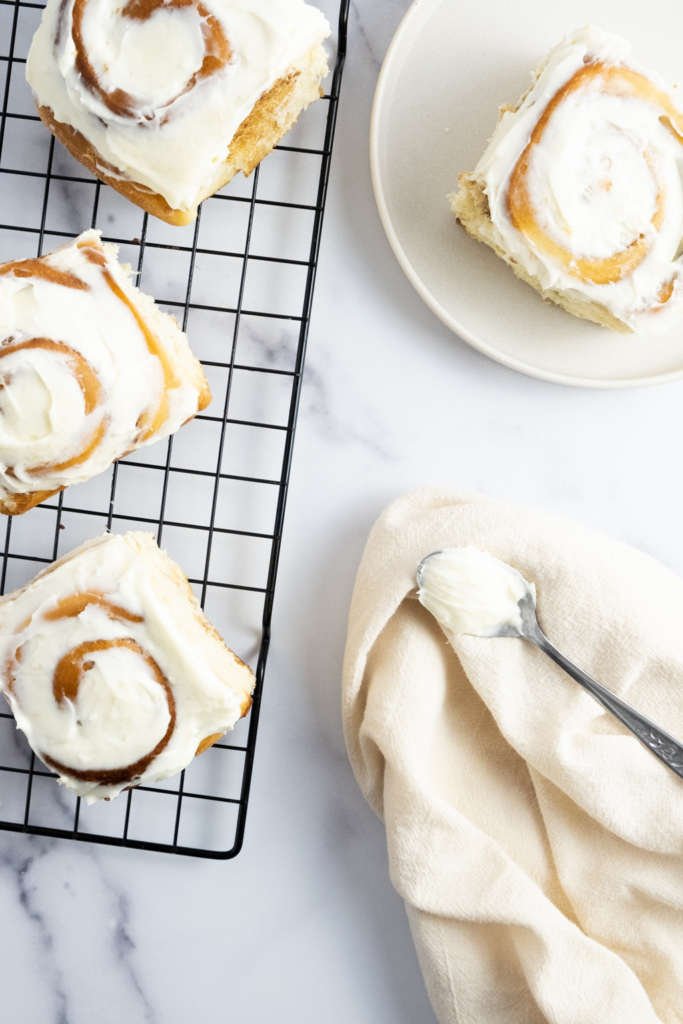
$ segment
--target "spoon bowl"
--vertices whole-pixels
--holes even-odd
[[[636,736],[638,740],[680,777],[683,778],[683,745],[668,733],[617,696],[573,663],[552,644],[540,626],[537,613],[535,586],[524,578],[517,570],[505,563],[501,563],[514,577],[521,595],[517,603],[518,615],[483,631],[475,632],[467,631],[462,634],[484,638],[505,638],[522,639],[534,644]],[[439,555],[443,555],[445,551],[435,551],[424,557],[417,567],[416,578],[419,590],[423,591],[425,580],[425,570],[429,561]]]
[[[504,563],[506,571],[519,583],[522,594],[517,604],[519,615],[515,621],[501,621],[492,628],[485,631],[474,632],[468,631],[465,635],[487,638],[520,638],[536,641],[541,631],[537,620],[536,607],[536,595],[535,586],[531,583],[515,568]],[[425,569],[432,559],[443,554],[444,550],[436,550],[423,558],[416,569],[416,579],[419,590],[423,590]]]

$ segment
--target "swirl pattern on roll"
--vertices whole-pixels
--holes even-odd
[[[131,285],[128,272],[117,262],[115,248],[101,243],[98,233],[86,232],[72,244],[42,259],[16,261],[0,267],[0,510],[11,513],[22,512],[50,493],[101,472],[129,450],[171,434],[208,403],[210,397],[204,375],[175,321],[157,309],[153,301]]]
[[[227,648],[204,617],[181,571],[145,533],[105,536],[81,547],[15,594],[0,602],[0,650],[4,667],[2,685],[16,719],[36,754],[73,790],[90,799],[109,798],[132,785],[164,779],[185,768],[193,758],[222,736],[249,708],[254,679],[250,670]]]
[[[633,328],[640,315],[660,311],[681,294],[681,245],[683,238],[683,115],[675,95],[657,76],[645,72],[631,61],[629,44],[595,28],[583,29],[554,49],[518,110],[504,114],[475,173],[484,180],[491,218],[507,249],[525,270],[550,290],[572,291],[609,309],[618,320]]]
[[[99,15],[105,19],[107,39],[134,30],[135,24],[144,25],[159,12],[191,12],[198,28],[202,46],[195,68],[187,72],[187,77],[168,87],[168,92],[155,95],[152,89],[147,96],[134,96],[131,84],[124,88],[105,81],[112,75],[108,65],[97,67],[88,45],[87,19],[90,8],[95,5],[96,0],[73,0],[69,18],[68,3],[61,8],[56,40],[57,46],[69,29],[74,52],[75,67],[88,91],[100,99],[111,115],[143,123],[157,122],[167,117],[171,106],[188,93],[198,84],[227,66],[231,58],[231,49],[223,25],[200,0],[129,0],[123,7],[107,5]]]
[[[240,169],[247,172],[268,152],[302,109],[320,95],[320,82],[328,70],[323,44],[331,29],[320,11],[301,0],[123,0],[49,0],[27,62],[27,77],[42,117],[76,156],[116,187],[131,183],[168,203],[168,214],[192,210],[202,198],[213,193]],[[144,208],[144,196],[120,188]],[[260,114],[253,123],[248,120],[257,107]],[[273,91],[272,102],[261,103]]]

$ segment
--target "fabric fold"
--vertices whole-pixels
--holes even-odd
[[[504,502],[427,490],[391,504],[373,528],[359,570],[351,607],[344,670],[343,718],[349,756],[361,790],[386,825],[391,880],[404,900],[424,976],[439,1021],[463,1024],[624,1024],[678,1024],[683,986],[683,783],[537,650],[521,641],[447,637],[414,597],[415,569],[423,556],[444,546],[475,545],[510,563],[537,584],[539,617],[550,637],[573,660],[675,735],[683,736],[683,581],[651,558],[578,525]]]

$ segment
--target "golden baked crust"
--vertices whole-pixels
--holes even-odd
[[[212,394],[208,382],[204,373],[200,371],[197,375],[197,380],[199,392],[198,401],[198,412],[204,411],[209,405],[212,399]],[[193,417],[191,417],[190,420],[186,420],[185,423],[190,422]]]
[[[153,298],[140,290],[135,289],[135,308],[142,319],[150,328],[166,335],[169,359],[182,371],[185,381],[190,381],[197,393],[197,411],[184,422],[190,422],[195,415],[208,407],[212,398],[210,387],[201,363],[193,357],[189,360],[183,358],[187,347],[187,343],[174,317],[158,308]],[[0,515],[15,516],[23,514],[65,489],[67,485],[53,489],[29,491],[22,493],[6,493],[4,497],[0,497]],[[0,264],[0,274],[24,272],[24,276],[36,274],[56,283],[69,285],[69,275],[56,270],[48,261],[50,254],[46,256]],[[165,321],[174,324],[172,332],[164,331]],[[103,250],[109,248],[116,259],[115,247],[106,245]],[[137,449],[134,447],[122,454],[120,458]]]
[[[577,317],[623,333],[631,333],[631,329],[622,321],[618,319],[605,307],[573,293],[545,288],[539,279],[527,271],[505,248],[500,235],[490,217],[488,200],[482,183],[472,174],[462,173],[458,180],[458,190],[451,198],[451,208],[457,220],[471,237],[489,246],[512,270],[518,278],[539,292],[546,301],[550,301]]]
[[[632,328],[614,316],[607,307],[574,293],[545,288],[538,277],[526,271],[507,250],[499,233],[491,219],[489,205],[483,183],[472,173],[462,172],[458,178],[458,189],[450,198],[451,208],[457,220],[471,237],[489,246],[511,269],[517,277],[538,292],[544,299],[557,305],[574,316],[622,333],[632,333]],[[532,82],[515,104],[504,104],[499,107],[499,122],[505,114],[516,112],[532,90],[547,64],[547,57],[533,74]]]
[[[153,578],[157,573],[160,587],[162,582],[179,592],[178,596],[186,602],[188,612],[193,616],[204,633],[217,641],[223,654],[236,664],[247,669],[250,685],[245,684],[236,691],[241,696],[240,709],[240,718],[244,718],[250,710],[253,702],[252,695],[256,680],[253,671],[228,645],[216,628],[207,618],[183,570],[164,550],[158,547],[151,534],[129,533],[128,538],[132,541],[139,559],[152,558]],[[14,592],[0,596],[0,606],[15,601],[39,580],[46,578],[71,561],[77,560],[88,548],[95,547],[107,539],[106,535],[86,543],[66,554],[42,570],[23,586]],[[204,737],[196,747],[195,758],[225,737],[227,729]],[[54,763],[41,756],[51,768]]]
[[[49,491],[40,491],[22,494],[8,495],[4,500],[0,499],[0,514],[8,516],[14,516],[23,514],[58,493],[65,488],[61,488]]]
[[[43,122],[72,155],[94,175],[147,212],[171,225],[184,226],[195,221],[199,203],[225,186],[240,171],[247,177],[294,124],[304,109],[320,95],[320,79],[327,66],[323,47],[316,47],[308,54],[303,66],[277,81],[257,102],[232,139],[226,159],[219,166],[209,187],[204,194],[199,195],[191,208],[179,209],[171,207],[164,197],[139,183],[122,177],[118,170],[101,158],[98,152],[84,136],[70,125],[57,121],[48,106],[38,106],[38,112]]]

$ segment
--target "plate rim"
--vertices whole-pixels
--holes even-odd
[[[415,269],[404,248],[391,218],[380,169],[380,124],[386,105],[388,83],[400,50],[413,28],[413,21],[420,14],[430,15],[443,0],[413,0],[400,20],[385,54],[377,80],[371,110],[369,140],[370,175],[375,202],[382,226],[392,251],[404,274],[423,302],[451,332],[468,345],[495,362],[528,377],[559,385],[586,389],[615,390],[657,386],[681,380],[683,376],[683,364],[680,369],[625,379],[580,377],[570,374],[540,368],[502,352],[478,338],[444,308]]]

